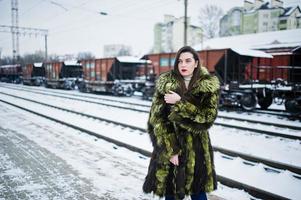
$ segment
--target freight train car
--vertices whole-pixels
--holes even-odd
[[[296,66],[300,64],[300,55],[295,53],[289,56],[285,57],[281,55],[271,55],[262,51],[241,49],[237,48],[227,48],[225,49],[214,49],[198,51],[203,66],[207,67],[209,72],[218,76],[221,82],[222,88],[221,93],[220,104],[226,106],[240,106],[247,110],[251,110],[256,107],[257,103],[264,109],[268,108],[271,103],[271,99],[266,96],[267,87],[271,89],[272,99],[277,97],[274,95],[280,90],[275,90],[275,86],[270,86],[276,82],[276,80],[290,80],[290,84],[295,86],[282,94],[287,102],[291,99],[296,99],[300,94],[299,90],[296,86],[296,83],[301,80],[300,75],[300,67]],[[155,54],[145,55],[143,58],[151,60],[154,66],[155,72],[158,75],[173,68],[175,53],[163,53],[159,54]],[[266,73],[262,70],[270,68],[270,70]]]
[[[0,66],[0,79],[2,82],[13,83],[21,83],[22,81],[22,69],[20,64],[15,64],[11,65],[4,65]]]
[[[26,64],[26,65],[22,67],[23,79],[23,84],[25,85],[40,86],[44,83],[45,77],[45,68],[43,64],[44,63],[34,63],[32,64]]]
[[[229,85],[233,85],[232,82],[245,82],[244,78],[245,68],[246,65],[252,62],[252,58],[255,56],[259,57],[273,57],[263,52],[255,51],[250,50],[246,51],[242,49],[234,49],[229,48],[225,49],[217,49],[198,51],[201,61],[201,65],[206,67],[211,74],[217,75],[221,82],[222,86]],[[253,108],[256,104],[256,97],[251,90],[247,89],[240,90],[232,88],[233,93],[229,94],[227,88],[228,87],[223,87],[221,95],[221,105],[230,105],[241,106],[248,110]],[[156,65],[154,66],[156,75],[165,71],[167,71],[173,68],[174,61],[176,53],[163,53],[161,54],[154,54],[146,55],[145,58],[149,59]],[[236,99],[229,98],[230,96]]]
[[[96,59],[82,60],[80,61],[83,67],[83,80],[79,87],[80,91],[85,92],[106,92],[111,93],[115,95],[122,95],[131,96],[136,91],[142,92],[148,80],[150,75],[154,72],[150,61],[128,56],[120,56],[122,57]]]
[[[154,74],[157,76],[162,73],[171,70],[173,67],[176,55],[176,53],[171,52],[173,53],[168,53],[150,54],[146,55],[141,58],[145,59],[150,60],[152,63],[154,71]]]
[[[81,64],[76,61],[65,61],[63,62],[48,62],[44,63],[45,67],[45,86],[51,88],[71,89],[75,88],[77,83],[82,77],[82,68]]]
[[[259,66],[256,68],[251,68],[251,65],[247,66],[246,72],[246,79],[251,79],[256,81],[260,83],[268,83],[278,79],[282,79],[284,81],[288,84],[299,83],[301,82],[300,76],[301,58],[301,47],[297,48],[291,49],[287,48],[280,51],[280,49],[274,50],[272,49],[266,50],[269,54],[273,55],[273,59],[265,58],[253,58],[252,66]]]
[[[259,66],[251,68],[252,67],[248,66],[246,71],[245,78],[253,81],[257,89],[257,95],[259,98],[258,103],[263,109],[267,109],[273,101],[278,104],[284,103],[287,110],[293,113],[301,113],[301,46],[298,47],[274,48],[266,49],[262,49],[273,55],[273,59],[259,58],[253,58],[253,66],[255,62]]]

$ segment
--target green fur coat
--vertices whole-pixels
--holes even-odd
[[[202,67],[198,81],[185,93],[181,96],[181,100],[173,105],[165,103],[164,96],[169,90],[176,92],[179,90],[179,83],[175,76],[174,71],[171,71],[161,74],[156,84],[156,89],[153,100],[148,122],[148,131],[154,148],[143,187],[144,193],[152,193],[161,197],[168,195],[174,196],[178,199],[182,199],[187,195],[196,194],[200,192],[209,192],[214,190],[217,186],[216,176],[214,166],[213,153],[208,131],[216,118],[217,114],[219,91],[219,82],[217,78],[209,74],[206,68]],[[169,160],[174,154],[179,154],[179,166],[174,166]]]

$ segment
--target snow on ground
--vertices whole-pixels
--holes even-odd
[[[141,189],[143,181],[147,171],[149,159],[141,155],[94,137],[40,117],[17,109],[0,102],[0,142],[4,141],[9,142],[9,146],[20,146],[13,149],[16,152],[6,152],[1,149],[0,154],[0,180],[6,179],[11,181],[18,185],[18,187],[8,189],[4,182],[0,181],[0,194],[4,194],[7,190],[12,191],[13,195],[26,194],[25,199],[111,199],[158,199],[150,195],[146,195],[142,193]],[[26,164],[17,163],[10,153],[20,154],[20,148],[23,152],[30,151],[36,161],[35,165],[43,164],[43,170],[48,170],[51,175],[43,176],[41,174],[39,182],[36,177],[26,170]],[[225,186],[219,185],[219,189],[211,194],[220,196],[226,199],[235,199],[239,200],[250,199],[249,195],[239,190],[229,188]],[[51,186],[42,181],[45,177],[51,184]],[[83,194],[79,194],[80,188],[84,188]],[[39,156],[35,155],[34,151],[40,151]],[[23,199],[15,196],[11,199]],[[38,156],[44,157],[43,162]],[[22,161],[28,162],[27,159]]]
[[[270,159],[298,166],[301,166],[301,148],[300,141],[297,140],[285,139],[278,137],[268,136],[257,133],[243,131],[236,129],[223,127],[215,124],[210,130],[212,142],[214,146],[222,147],[228,149],[253,155],[259,155],[264,158]],[[135,112],[127,110],[98,105],[54,97],[46,96],[47,100],[45,100],[45,96],[41,95],[19,91],[9,91],[8,89],[0,88],[0,91],[8,92],[15,95],[22,96],[38,101],[46,102],[49,104],[92,115],[128,124],[142,128],[146,128],[148,113]],[[150,151],[153,150],[148,140],[148,136],[135,131],[138,136],[133,136],[132,132],[125,133],[125,131],[121,132],[115,131],[115,135],[109,134],[109,130],[102,133],[108,137],[113,137]],[[262,121],[270,121],[285,124],[297,125],[301,126],[300,122],[289,121],[286,119],[278,119],[275,117],[266,117],[266,115],[252,114],[244,117],[258,119]],[[101,129],[106,130],[110,127],[101,122],[92,124],[87,118],[82,118],[75,124],[83,124],[84,127],[89,127],[91,130],[96,132]],[[32,103],[32,107],[42,111],[45,113],[53,113],[53,115],[60,115],[61,118],[72,119],[72,115],[64,114],[57,114],[52,110]],[[235,113],[220,112],[221,115],[240,117],[239,113]],[[285,129],[281,132],[288,134],[297,133],[301,134],[300,132]],[[30,108],[31,103],[27,102],[22,102],[22,99],[18,105],[23,104]],[[230,119],[226,123],[233,123]],[[275,130],[272,126],[270,129]],[[9,97],[7,101],[11,101]],[[216,121],[220,121],[219,117]],[[243,126],[244,122],[240,122]],[[244,125],[248,127],[248,124]],[[267,131],[269,127],[266,127]]]
[[[1,104],[1,128],[7,130],[11,137],[19,137],[19,135],[23,135],[36,144],[30,146],[30,148],[36,145],[48,151],[44,153],[52,160],[54,156],[48,156],[53,154],[62,162],[66,162],[63,167],[69,167],[76,172],[74,176],[78,173],[78,179],[83,180],[87,179],[89,183],[87,187],[94,196],[101,197],[106,197],[102,199],[149,199],[149,196],[143,194],[141,190],[141,184],[145,175],[147,167],[147,159],[138,154],[97,139],[88,135],[67,127],[26,113],[4,109]],[[23,187],[17,189],[28,190],[32,190],[32,185],[29,183],[24,183]],[[68,183],[73,184],[66,180],[66,182],[56,183],[58,188],[65,188]],[[44,194],[41,193],[37,194],[31,194],[36,197]],[[12,166],[12,170],[21,170]],[[44,185],[40,185],[41,189],[47,187]],[[29,143],[26,139],[22,139],[25,143]],[[69,191],[64,191],[64,194]],[[48,194],[43,197],[46,198]],[[55,178],[59,179],[60,177]]]
[[[105,195],[116,193],[111,199],[125,199],[123,195],[128,191],[134,194],[128,196],[132,199],[152,199],[152,196],[146,196],[141,193],[141,186],[147,169],[148,159],[144,158],[137,154],[115,146],[95,138],[66,127],[13,108],[0,102],[0,127],[6,129],[10,130],[14,133],[25,136],[39,146],[41,146],[54,155],[66,162],[70,169],[79,174],[79,180],[88,180],[88,183],[82,182],[81,184],[89,186],[91,195],[106,197]],[[269,141],[265,136],[253,133],[245,134],[241,134],[239,130],[225,128],[218,126],[213,126],[210,131],[213,144],[221,146],[238,151],[243,150],[249,151],[253,144],[256,146],[251,152],[261,156],[270,158],[276,160],[294,164],[300,167],[300,141],[270,137]],[[127,118],[145,127],[147,114],[145,116],[134,114],[134,112],[126,112],[116,109],[100,106],[84,105],[70,101],[59,99],[53,99],[47,96],[47,103],[52,101],[66,107],[70,106],[74,110],[76,106],[80,111],[101,115],[107,114],[113,118]],[[83,120],[79,120],[76,124],[94,129],[99,132],[121,138],[143,146],[143,144],[148,147],[145,149],[151,150],[148,138],[135,131],[131,133],[126,129],[120,129],[117,134],[115,126],[105,126],[105,124],[96,120],[95,125],[88,123],[83,123]],[[296,190],[300,184],[290,173],[283,172],[279,175],[285,177],[285,182],[277,181],[272,181],[267,180],[261,183],[266,188],[279,188],[280,193],[284,193],[291,192],[290,197],[294,199],[299,199],[299,194]],[[243,161],[239,159],[229,162],[230,165],[222,164],[225,162],[221,155],[216,154],[217,171],[225,173],[232,177],[237,176],[239,172],[233,169]],[[213,193],[218,195],[226,199],[249,199],[248,195],[238,190],[233,190],[223,186]],[[247,174],[253,171],[264,170],[261,165],[253,167],[248,167],[240,170]],[[12,165],[12,169],[7,169],[7,174],[22,174],[22,169]],[[246,176],[241,177],[255,183],[260,180],[260,173],[256,173],[259,175],[254,177]],[[32,184],[21,187],[21,189],[40,188],[44,188],[44,184],[40,186]],[[1,163],[6,162],[8,158],[1,153]],[[54,112],[49,109],[41,108],[40,110],[47,113]],[[271,180],[283,180],[281,179],[274,179],[276,174],[270,173]],[[29,95],[37,100],[41,100],[41,96]],[[60,114],[53,114],[63,118],[70,118]],[[287,190],[283,185],[290,186],[291,190]],[[122,173],[130,175],[123,178]],[[104,166],[104,173],[99,166]],[[5,187],[0,184],[0,191]],[[0,176],[2,177],[2,167],[1,165]],[[137,135],[137,139],[133,139],[133,135]],[[66,182],[67,186],[73,182]],[[31,103],[25,103],[29,107]],[[121,169],[117,166],[125,166]],[[102,152],[109,152],[103,155]],[[40,107],[35,104],[35,108]],[[108,175],[112,170],[112,175]],[[109,185],[104,185],[103,181]],[[17,92],[19,95],[23,92]],[[81,141],[85,141],[83,145]]]

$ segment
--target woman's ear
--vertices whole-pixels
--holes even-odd
[[[198,62],[197,60],[194,68],[197,68],[198,64]]]

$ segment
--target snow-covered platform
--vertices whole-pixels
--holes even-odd
[[[0,128],[0,199],[23,199],[77,199],[98,199],[100,198],[91,193],[92,185],[88,180],[81,178],[75,170],[71,169],[69,165],[63,160],[27,138],[15,132]]]
[[[101,196],[95,194],[93,183],[84,177],[83,177],[75,170],[63,159],[57,156],[23,135],[11,130],[5,129],[0,127],[0,200],[7,200],[46,199],[57,199],[62,200],[67,199],[78,200],[115,199],[117,198],[112,197],[109,192]],[[209,195],[209,200],[225,200],[214,195]],[[149,197],[142,198],[137,196],[137,199],[149,199]]]

